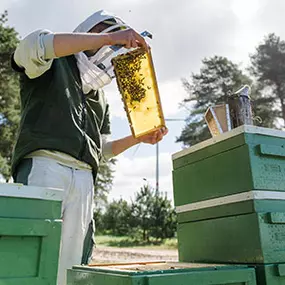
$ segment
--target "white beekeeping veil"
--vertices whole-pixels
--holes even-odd
[[[104,46],[97,51],[96,54],[91,57],[87,57],[87,56],[83,51],[75,55],[77,61],[77,65],[79,69],[84,93],[87,94],[92,90],[96,90],[110,83],[112,79],[112,75],[110,71],[111,68],[111,63],[109,59],[108,63],[110,66],[106,66],[104,62],[115,50],[108,46]],[[84,33],[89,32],[93,27],[100,23],[104,23],[108,25],[108,28],[107,28],[101,32],[104,33],[111,32],[119,29],[130,28],[121,19],[113,14],[103,10],[96,12],[79,25],[73,32]]]

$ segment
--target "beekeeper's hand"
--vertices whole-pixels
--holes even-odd
[[[128,49],[133,48],[142,47],[146,50],[150,49],[149,48],[144,38],[138,33],[135,30],[131,29],[126,29],[124,30],[106,34],[108,37],[108,44],[111,45],[122,45]]]
[[[135,138],[131,135],[111,142],[111,146],[112,154],[115,156],[121,153],[127,149],[139,143],[155,144],[163,139],[164,136],[168,133],[168,129],[164,127],[151,133],[140,137],[141,138]]]
[[[164,136],[168,133],[168,129],[164,127],[151,133],[140,137],[139,139],[138,137],[139,142],[150,144],[155,144],[162,140]]]

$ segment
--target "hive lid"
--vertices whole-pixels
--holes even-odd
[[[215,270],[233,268],[245,268],[248,266],[239,266],[223,264],[191,263],[171,262],[158,261],[156,262],[141,262],[129,263],[107,264],[97,264],[86,266],[74,266],[73,269],[77,269],[89,271],[93,271],[109,273],[114,273],[126,275],[146,275],[155,274],[174,273],[206,270],[204,271]]]
[[[247,133],[263,135],[277,137],[281,138],[285,138],[285,132],[279,130],[254,126],[250,125],[243,125],[230,131],[216,136],[212,138],[199,143],[195,145],[178,152],[173,154],[172,156],[172,160],[175,160],[186,155],[197,151],[217,143],[239,135],[243,133]]]
[[[25,198],[38,199],[45,200],[62,201],[63,199],[63,190],[59,189],[43,187],[31,186],[26,186],[22,184],[6,183],[2,183],[4,184],[0,184],[0,197],[10,197]]]

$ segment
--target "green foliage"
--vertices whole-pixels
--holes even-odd
[[[140,190],[135,196],[135,200],[131,203],[132,226],[137,228],[136,233],[141,233],[143,241],[149,241],[151,237],[162,240],[166,238],[173,237],[176,230],[176,216],[171,204],[170,200],[167,199],[167,196],[159,192],[157,192],[148,185],[144,185]]]
[[[153,203],[154,203],[152,190],[148,185],[144,185],[140,190],[140,191],[135,194],[135,200],[132,202],[131,207],[132,216],[131,225],[134,228],[136,228],[136,233],[141,233],[142,235],[142,240],[145,241],[149,241],[150,235],[153,225]]]
[[[102,224],[100,225],[98,230],[104,230],[111,233],[111,234],[116,236],[125,235],[129,232],[129,224],[128,224],[130,216],[130,208],[128,204],[125,200],[121,199],[117,201],[114,201],[107,206],[106,211],[102,218]]]
[[[96,238],[96,243],[98,246],[119,247],[143,247],[145,246],[149,248],[152,248],[157,249],[155,248],[164,249],[176,249],[177,247],[177,238],[169,238],[162,241],[158,241],[154,238],[150,238],[150,242],[146,242],[142,240],[136,239],[130,236],[121,236],[103,235],[99,235],[97,234],[95,238]]]
[[[275,110],[274,118],[282,118],[285,120],[285,56],[285,41],[281,40],[279,37],[274,34],[267,35],[262,43],[258,45],[254,54],[250,56],[252,65],[250,70],[257,80],[264,98],[268,101]]]
[[[114,173],[113,167],[115,164],[116,160],[111,158],[108,162],[103,162],[100,164],[94,188],[94,193],[95,197],[94,201],[95,205],[95,217],[97,216],[98,223],[99,223],[100,215],[102,211],[102,209],[106,206],[107,202],[108,195],[112,188],[113,183]]]
[[[99,232],[104,231],[105,227],[104,224],[107,222],[103,219],[105,218],[103,212],[107,206],[109,207],[107,199],[110,191],[111,191],[113,183],[114,174],[113,165],[114,167],[116,160],[112,159],[106,162],[102,162],[99,167],[94,188],[94,218],[96,225],[96,231]]]
[[[164,195],[157,195],[153,198],[153,202],[152,211],[153,222],[150,233],[150,236],[163,240],[167,238],[171,238],[175,235],[177,226],[176,225],[176,213],[174,209],[171,204],[170,199],[169,201],[166,194]]]
[[[12,151],[16,136],[16,134],[19,122],[20,107],[18,75],[12,70],[10,63],[11,61],[11,56],[18,42],[18,35],[14,28],[12,28],[6,25],[8,13],[5,11],[0,17],[0,139],[0,173],[8,180],[10,176],[10,170]]]
[[[114,201],[107,206],[106,211],[100,218],[100,223],[98,227],[98,217],[97,220],[97,227],[99,232],[116,236],[129,235],[134,243],[152,243],[154,238],[156,242],[157,242],[174,236],[176,231],[176,215],[170,201],[167,196],[157,192],[148,185],[144,185],[135,195],[135,199],[130,203],[122,199]]]

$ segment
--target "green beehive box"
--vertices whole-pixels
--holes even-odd
[[[61,231],[61,204],[63,191],[60,190],[14,184],[0,184],[0,284],[11,285],[55,285],[56,281]]]
[[[176,207],[176,210],[179,224],[216,218],[255,213],[285,212],[285,192],[273,191],[266,191],[254,190],[250,191],[221,197],[198,202],[190,203]]]
[[[280,263],[285,262],[285,212],[269,212],[267,213],[254,213],[231,216],[210,219],[179,223],[177,231],[178,237],[179,260],[182,262],[239,263]]]
[[[239,263],[266,263],[285,262],[285,192],[273,191],[255,191],[250,191],[207,200],[183,205],[176,207],[178,218],[178,227],[177,231],[178,237],[179,260],[185,262],[206,262]]]
[[[125,285],[172,285],[176,284],[183,285],[219,285],[252,285],[256,284],[254,268],[249,268],[246,266],[220,265],[202,264],[169,263],[161,262],[154,262],[152,263],[139,263],[127,264],[87,266],[75,266],[67,272],[67,285]]]
[[[233,130],[198,144],[173,155],[173,176],[175,205],[180,206],[186,204],[253,190],[285,191],[285,132],[252,126],[242,126]]]
[[[271,264],[267,265],[259,265],[255,266],[256,270],[256,280],[258,285],[285,285],[285,264]]]

